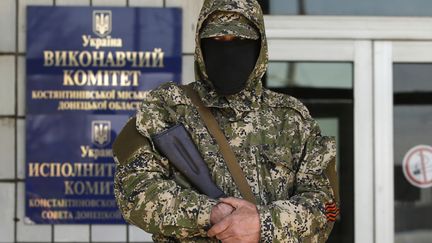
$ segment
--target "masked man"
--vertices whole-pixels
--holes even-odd
[[[209,0],[204,3],[197,25],[195,60],[197,81],[191,84],[205,106],[211,110],[235,155],[257,202],[256,205],[242,199],[241,195],[215,142],[190,99],[180,87],[173,83],[168,83],[146,94],[141,107],[137,113],[136,128],[142,138],[142,143],[122,158],[116,156],[117,168],[115,180],[116,199],[126,220],[152,234],[155,242],[255,242],[306,242],[325,242],[330,232],[335,218],[327,213],[328,205],[335,205],[334,193],[323,171],[335,156],[335,143],[331,138],[321,136],[319,128],[303,104],[291,96],[275,93],[262,87],[261,80],[266,70],[268,61],[267,46],[262,12],[256,0]],[[229,198],[215,200],[197,192],[193,187],[174,179],[178,173],[166,158],[157,151],[151,137],[179,123],[184,125],[209,168],[213,180]]]

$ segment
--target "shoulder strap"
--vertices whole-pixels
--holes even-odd
[[[188,97],[192,100],[192,103],[196,106],[201,117],[208,129],[210,133],[214,138],[219,146],[219,149],[226,163],[231,175],[241,194],[243,198],[252,203],[257,204],[256,200],[241,168],[238,163],[237,159],[220,127],[215,118],[208,107],[203,104],[201,99],[198,94],[189,84],[185,86],[181,86],[186,93]]]
[[[112,149],[114,155],[118,160],[120,164],[126,163],[132,157],[133,157],[138,150],[149,143],[147,139],[138,132],[136,128],[136,117],[132,117],[123,128],[115,140],[113,144]]]

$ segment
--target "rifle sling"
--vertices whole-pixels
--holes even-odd
[[[189,84],[185,86],[181,86],[196,107],[201,117],[209,131],[216,141],[219,147],[220,152],[226,163],[230,173],[241,194],[243,198],[252,203],[257,204],[256,200],[241,168],[232,149],[231,148],[226,138],[210,109],[203,104],[201,99],[199,95]]]

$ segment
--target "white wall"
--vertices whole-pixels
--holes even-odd
[[[155,7],[182,7],[183,14],[183,82],[187,83],[193,81],[193,59],[195,23],[203,0],[0,0],[0,120],[0,242],[119,242],[151,242],[150,236],[141,230],[131,226],[117,225],[24,225],[24,190],[25,168],[25,63],[26,5],[73,6],[119,6],[142,7],[150,6]]]

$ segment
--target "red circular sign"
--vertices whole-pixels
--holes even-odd
[[[423,188],[432,187],[432,147],[425,145],[418,145],[409,150],[404,157],[403,162],[403,171],[406,178],[411,184],[417,187]]]

